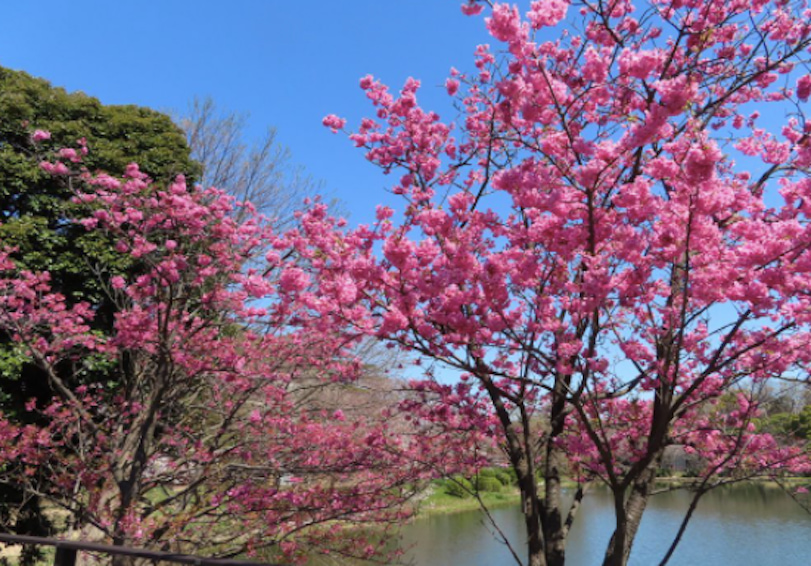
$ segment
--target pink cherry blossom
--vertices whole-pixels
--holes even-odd
[[[483,11],[484,7],[482,3],[477,2],[477,0],[468,0],[467,3],[461,5],[461,10],[463,14],[470,16],[478,15]]]
[[[346,120],[337,116],[332,113],[324,118],[322,122],[324,126],[328,127],[335,133],[346,125]]]
[[[406,519],[414,510],[404,505],[434,475],[435,461],[445,459],[439,447],[404,442],[403,423],[391,403],[377,399],[373,405],[346,386],[360,378],[364,367],[352,352],[361,337],[319,315],[318,309],[351,311],[362,290],[348,272],[335,271],[328,287],[341,303],[330,303],[310,293],[312,263],[288,250],[331,235],[322,231],[323,205],[302,217],[303,231],[279,235],[250,206],[240,207],[221,191],[188,186],[181,176],[167,187],[156,186],[132,163],[123,178],[85,173],[74,176],[74,207],[80,224],[114,243],[112,266],[99,266],[100,285],[115,306],[113,327],[102,333],[94,322],[95,305],[72,303],[52,288],[50,274],[27,271],[16,264],[13,249],[0,244],[0,328],[51,380],[53,400],[26,404],[36,414],[36,425],[24,425],[0,413],[0,482],[27,486],[42,497],[68,509],[79,504],[75,525],[92,524],[101,538],[142,546],[170,544],[179,538],[205,546],[210,554],[246,553],[259,544],[277,548],[287,563],[298,563],[314,552],[356,555],[369,544],[369,535],[344,528],[351,524],[376,522],[384,528],[373,535],[376,546],[390,524]],[[238,541],[212,546],[210,537],[191,528],[200,521],[229,521],[246,534]],[[158,485],[190,499],[181,515],[159,511],[148,500]],[[108,367],[111,382],[83,384],[88,368]],[[137,269],[125,276],[109,274],[134,258]],[[386,561],[387,548],[374,546],[379,559]],[[46,170],[63,171],[45,160]],[[365,268],[359,261],[352,272],[362,273]],[[58,151],[69,161],[74,152]],[[292,536],[297,543],[281,547]],[[352,404],[365,408],[350,413]]]
[[[797,80],[797,95],[799,99],[803,101],[807,101],[811,95],[811,75],[805,75]]]
[[[766,0],[755,3],[634,3],[584,4],[577,15],[569,14],[567,0],[534,0],[525,18],[510,4],[493,2],[485,21],[498,46],[477,48],[457,120],[445,121],[418,104],[413,83],[397,95],[368,76],[361,83],[377,114],[349,136],[372,163],[393,176],[391,191],[402,199],[401,206],[379,210],[374,226],[348,230],[322,214],[308,216],[315,239],[295,248],[303,256],[319,259],[307,285],[312,307],[325,317],[420,357],[425,379],[411,384],[416,397],[401,404],[418,431],[449,443],[497,438],[516,472],[524,500],[539,503],[525,508],[530,563],[564,563],[566,535],[558,463],[582,482],[605,483],[617,499],[614,540],[606,551],[605,563],[625,564],[666,447],[675,445],[695,455],[701,485],[718,485],[734,474],[770,476],[808,468],[807,446],[760,431],[754,389],[774,378],[803,376],[811,327],[804,290],[809,287],[811,187],[804,175],[811,161],[807,131],[782,77],[805,65],[811,34],[804,9]],[[432,376],[433,367],[448,367],[464,377],[458,388],[442,384]],[[803,102],[811,91],[811,79],[800,77],[795,94]],[[565,31],[530,34],[570,17]],[[767,128],[758,117],[763,113],[789,118]],[[445,81],[449,94],[458,95],[459,74]],[[465,13],[483,12],[483,2],[464,4]]]
[[[567,0],[535,0],[531,2],[531,8],[527,15],[529,21],[534,29],[539,29],[543,27],[549,27],[554,26],[561,22],[566,16],[570,2]]]
[[[493,37],[501,41],[507,42],[520,40],[524,33],[523,26],[517,7],[506,4],[499,3],[494,5],[491,17],[485,19],[488,29]]]
[[[47,131],[38,129],[34,131],[31,137],[32,141],[36,143],[42,141],[51,139],[51,133]]]

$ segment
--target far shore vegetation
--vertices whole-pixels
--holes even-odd
[[[489,509],[512,505],[520,504],[520,494],[509,471],[504,468],[493,467],[481,470],[478,477],[466,478],[459,476],[434,482],[419,500],[419,511],[415,518],[423,518],[433,515],[448,514],[475,511],[483,506]],[[759,477],[736,481],[729,480],[729,484],[742,483],[756,483],[767,487],[794,490],[811,487],[811,478],[798,476],[775,479],[767,477]],[[701,479],[687,475],[682,472],[667,472],[669,475],[661,475],[657,480],[657,484],[663,488],[668,486],[688,488],[690,484]],[[564,489],[577,489],[578,483],[571,478],[563,480]]]

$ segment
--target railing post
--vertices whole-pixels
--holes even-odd
[[[54,566],[75,566],[76,562],[77,550],[72,548],[66,548],[61,546],[57,546],[54,562]]]

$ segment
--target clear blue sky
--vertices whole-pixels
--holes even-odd
[[[442,85],[451,66],[471,70],[475,45],[489,41],[482,17],[467,18],[458,10],[462,0],[163,0],[123,0],[29,1],[19,0],[0,3],[0,65],[24,71],[72,91],[80,90],[110,104],[138,104],[161,110],[184,110],[194,96],[212,96],[223,109],[250,113],[251,135],[260,136],[267,126],[277,126],[280,141],[291,148],[295,161],[325,183],[326,190],[344,201],[353,221],[370,221],[375,203],[389,199],[382,189],[393,181],[382,176],[344,136],[331,134],[320,122],[330,112],[348,118],[350,126],[372,111],[357,83],[360,77],[371,72],[397,91],[409,75],[422,80],[421,104],[445,116],[450,110]]]

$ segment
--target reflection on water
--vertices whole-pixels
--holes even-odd
[[[811,564],[811,517],[778,488],[755,484],[748,484],[717,489],[703,497],[679,546],[669,564],[675,566],[806,566]],[[437,515],[416,521],[404,528],[403,544],[410,548],[406,556],[416,566],[498,566],[515,564],[508,550],[494,538],[477,511],[450,515]],[[656,566],[664,555],[689,505],[690,497],[686,492],[677,491],[657,495],[651,500],[642,522],[630,560],[631,566]],[[611,499],[608,490],[594,489],[587,494],[567,544],[567,566],[599,566],[614,524]],[[519,556],[524,560],[522,517],[517,507],[506,507],[492,512],[502,530],[519,551]]]

